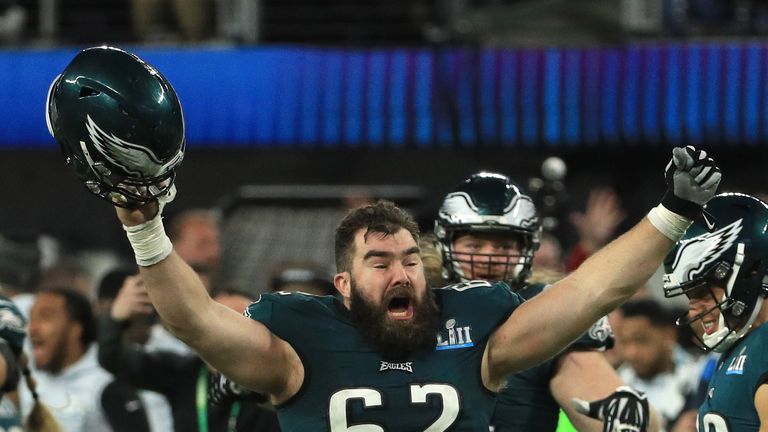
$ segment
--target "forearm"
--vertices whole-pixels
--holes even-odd
[[[673,246],[673,242],[654,227],[647,218],[643,218],[635,227],[590,257],[574,272],[569,276],[570,282],[581,293],[576,300],[581,297],[582,302],[570,304],[581,306],[588,315],[587,320],[590,324],[611,311],[624,302],[646,283],[663,262],[666,255]]]
[[[579,269],[518,308],[494,334],[489,344],[488,354],[491,367],[498,367],[498,373],[503,375],[524,369],[541,362],[559,353],[586,331],[595,322],[628,298],[654,274],[673,243],[649,223],[647,219],[643,219],[640,223],[584,262]]]
[[[150,298],[157,311],[164,323],[171,332],[180,339],[189,344],[200,336],[206,329],[206,323],[210,323],[211,306],[213,302],[203,284],[193,269],[182,260],[176,253],[172,252],[167,258],[157,264],[140,268],[140,272],[146,286]]]
[[[587,259],[578,269],[563,280],[544,292],[540,297],[546,296],[532,311],[538,324],[530,327],[530,337],[534,343],[551,355],[562,350],[587,330],[594,323],[624,302],[646,283],[662,263],[664,258],[673,245],[672,241],[663,235],[644,218],[632,229]],[[556,331],[541,332],[536,329],[556,327]]]
[[[649,423],[648,432],[659,432],[663,430],[662,425],[661,416],[653,406],[650,406]]]
[[[574,397],[590,401],[605,397],[613,392],[623,383],[600,351],[570,351],[558,357],[558,367],[557,371],[550,381],[550,390],[554,398],[566,413],[578,431],[602,432],[602,423],[577,412],[571,402]]]

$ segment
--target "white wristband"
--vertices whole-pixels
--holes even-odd
[[[686,231],[691,225],[692,221],[667,209],[663,205],[659,204],[659,205],[650,210],[647,216],[652,225],[665,236],[674,242],[678,241],[682,238]]]
[[[173,249],[172,243],[165,232],[160,211],[154,218],[142,224],[130,227],[123,225],[123,228],[126,232],[129,241],[134,251],[136,261],[139,266],[150,266],[156,264],[169,256]]]

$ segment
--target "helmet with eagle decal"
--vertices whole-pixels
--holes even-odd
[[[135,208],[157,199],[173,194],[174,171],[184,157],[185,137],[182,109],[177,96],[169,81],[154,68],[136,56],[118,48],[102,46],[86,49],[77,54],[60,75],[55,78],[49,89],[46,106],[46,120],[49,131],[59,144],[67,164],[71,166],[90,192],[121,207]]]
[[[533,200],[507,176],[490,172],[479,172],[466,179],[444,198],[435,223],[435,234],[440,243],[443,257],[443,277],[450,282],[482,279],[501,280],[507,282],[515,291],[524,287],[530,275],[533,255],[538,248],[541,229],[541,224]],[[498,252],[482,253],[478,251],[467,253],[457,251],[454,242],[466,234],[491,236],[500,239],[513,239],[516,248],[500,247]]]
[[[696,221],[688,230],[685,236],[670,253],[665,261],[664,293],[668,297],[686,295],[689,300],[689,312],[678,320],[678,325],[690,325],[702,349],[709,351],[724,352],[750,331],[760,312],[763,300],[768,294],[768,205],[759,199],[745,194],[729,193],[714,196],[704,208],[716,219],[715,226],[708,229],[706,221]]]

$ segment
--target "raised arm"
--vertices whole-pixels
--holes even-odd
[[[633,228],[590,257],[578,269],[531,300],[521,305],[491,337],[486,348],[483,377],[488,388],[497,388],[508,374],[535,365],[560,352],[599,319],[622,303],[643,286],[661,264],[674,243],[682,236],[692,220],[701,213],[701,206],[714,196],[721,174],[707,154],[690,146],[685,148],[675,148],[666,172],[668,190],[661,204],[655,208]]]
[[[58,142],[65,160],[89,192],[117,206],[117,214],[128,235],[150,297],[161,317],[175,334],[193,348],[209,363],[239,383],[273,396],[273,400],[280,401],[296,392],[303,380],[303,368],[293,348],[273,334],[264,326],[212,301],[196,273],[176,255],[162,225],[162,205],[173,199],[175,172],[185,154],[185,127],[182,107],[173,86],[159,71],[133,54],[114,47],[100,46],[86,49],[77,54],[50,86],[46,103],[46,123],[51,134]]]
[[[135,210],[117,208],[117,213],[126,230],[136,253],[141,275],[153,304],[172,333],[191,347],[216,369],[242,385],[271,395],[274,401],[283,401],[297,391],[303,379],[303,367],[294,349],[286,342],[276,336],[260,323],[244,316],[212,300],[198,276],[179,256],[169,249],[169,243],[162,247],[157,239],[164,237],[157,204],[152,203]]]

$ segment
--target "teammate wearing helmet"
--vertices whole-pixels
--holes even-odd
[[[678,325],[690,325],[703,350],[721,353],[716,369],[709,383],[706,397],[698,412],[698,430],[710,432],[740,432],[763,431],[768,427],[768,327],[764,325],[768,318],[768,306],[763,303],[768,294],[768,205],[757,198],[743,194],[729,193],[716,196],[705,206],[707,216],[696,221],[665,261],[664,291],[667,297],[685,295],[689,301],[689,310],[687,315],[678,319]]]
[[[508,375],[550,358],[586,331],[599,317],[628,299],[651,275],[713,194],[720,180],[720,172],[706,152],[692,148],[675,148],[667,172],[668,195],[634,228],[583,263],[579,269],[526,303],[502,283],[461,284],[433,290],[427,288],[418,243],[418,226],[409,214],[386,201],[360,207],[347,214],[335,232],[336,273],[333,280],[338,296],[314,296],[297,293],[266,293],[242,316],[212,300],[194,271],[173,251],[161,218],[163,195],[151,199],[144,195],[115,209],[131,244],[150,298],[167,326],[218,370],[242,386],[268,394],[277,409],[282,431],[480,431],[488,429],[497,391],[505,384]],[[129,172],[145,172],[145,162],[156,177],[174,171],[162,169],[150,158],[136,158],[128,166],[111,165],[125,181],[147,183],[146,178]],[[52,130],[63,148],[70,146],[61,139],[94,140],[89,134],[62,135],[54,116],[50,115]],[[127,138],[106,141],[105,146],[120,153]],[[144,87],[137,87],[133,100],[152,99]],[[106,63],[88,73],[91,78],[112,67]],[[612,409],[615,403],[598,404],[601,413]],[[94,159],[86,165],[92,172],[101,170]],[[53,94],[48,106],[58,105],[61,95]],[[121,111],[111,106],[111,116],[120,117]],[[88,112],[81,112],[81,122],[87,121]]]
[[[469,177],[445,197],[435,223],[435,233],[441,246],[443,275],[446,280],[453,283],[476,279],[506,282],[512,289],[528,300],[546,288],[544,283],[529,283],[533,255],[539,244],[541,226],[533,200],[505,175],[487,172],[480,172]],[[606,424],[622,423],[642,431],[646,429],[649,416],[649,407],[644,395],[622,386],[622,381],[600,352],[613,346],[613,333],[606,319],[602,318],[585,334],[560,355],[530,369],[511,375],[504,389],[500,392],[492,423],[497,432],[512,431],[553,431],[557,429],[560,406],[566,412],[576,428],[581,431],[601,431],[602,424],[578,413],[570,401],[575,397],[589,400],[607,397],[617,400],[624,399],[623,409],[610,412],[605,420]],[[638,416],[626,414],[634,410]],[[651,429],[656,430],[654,421]]]

